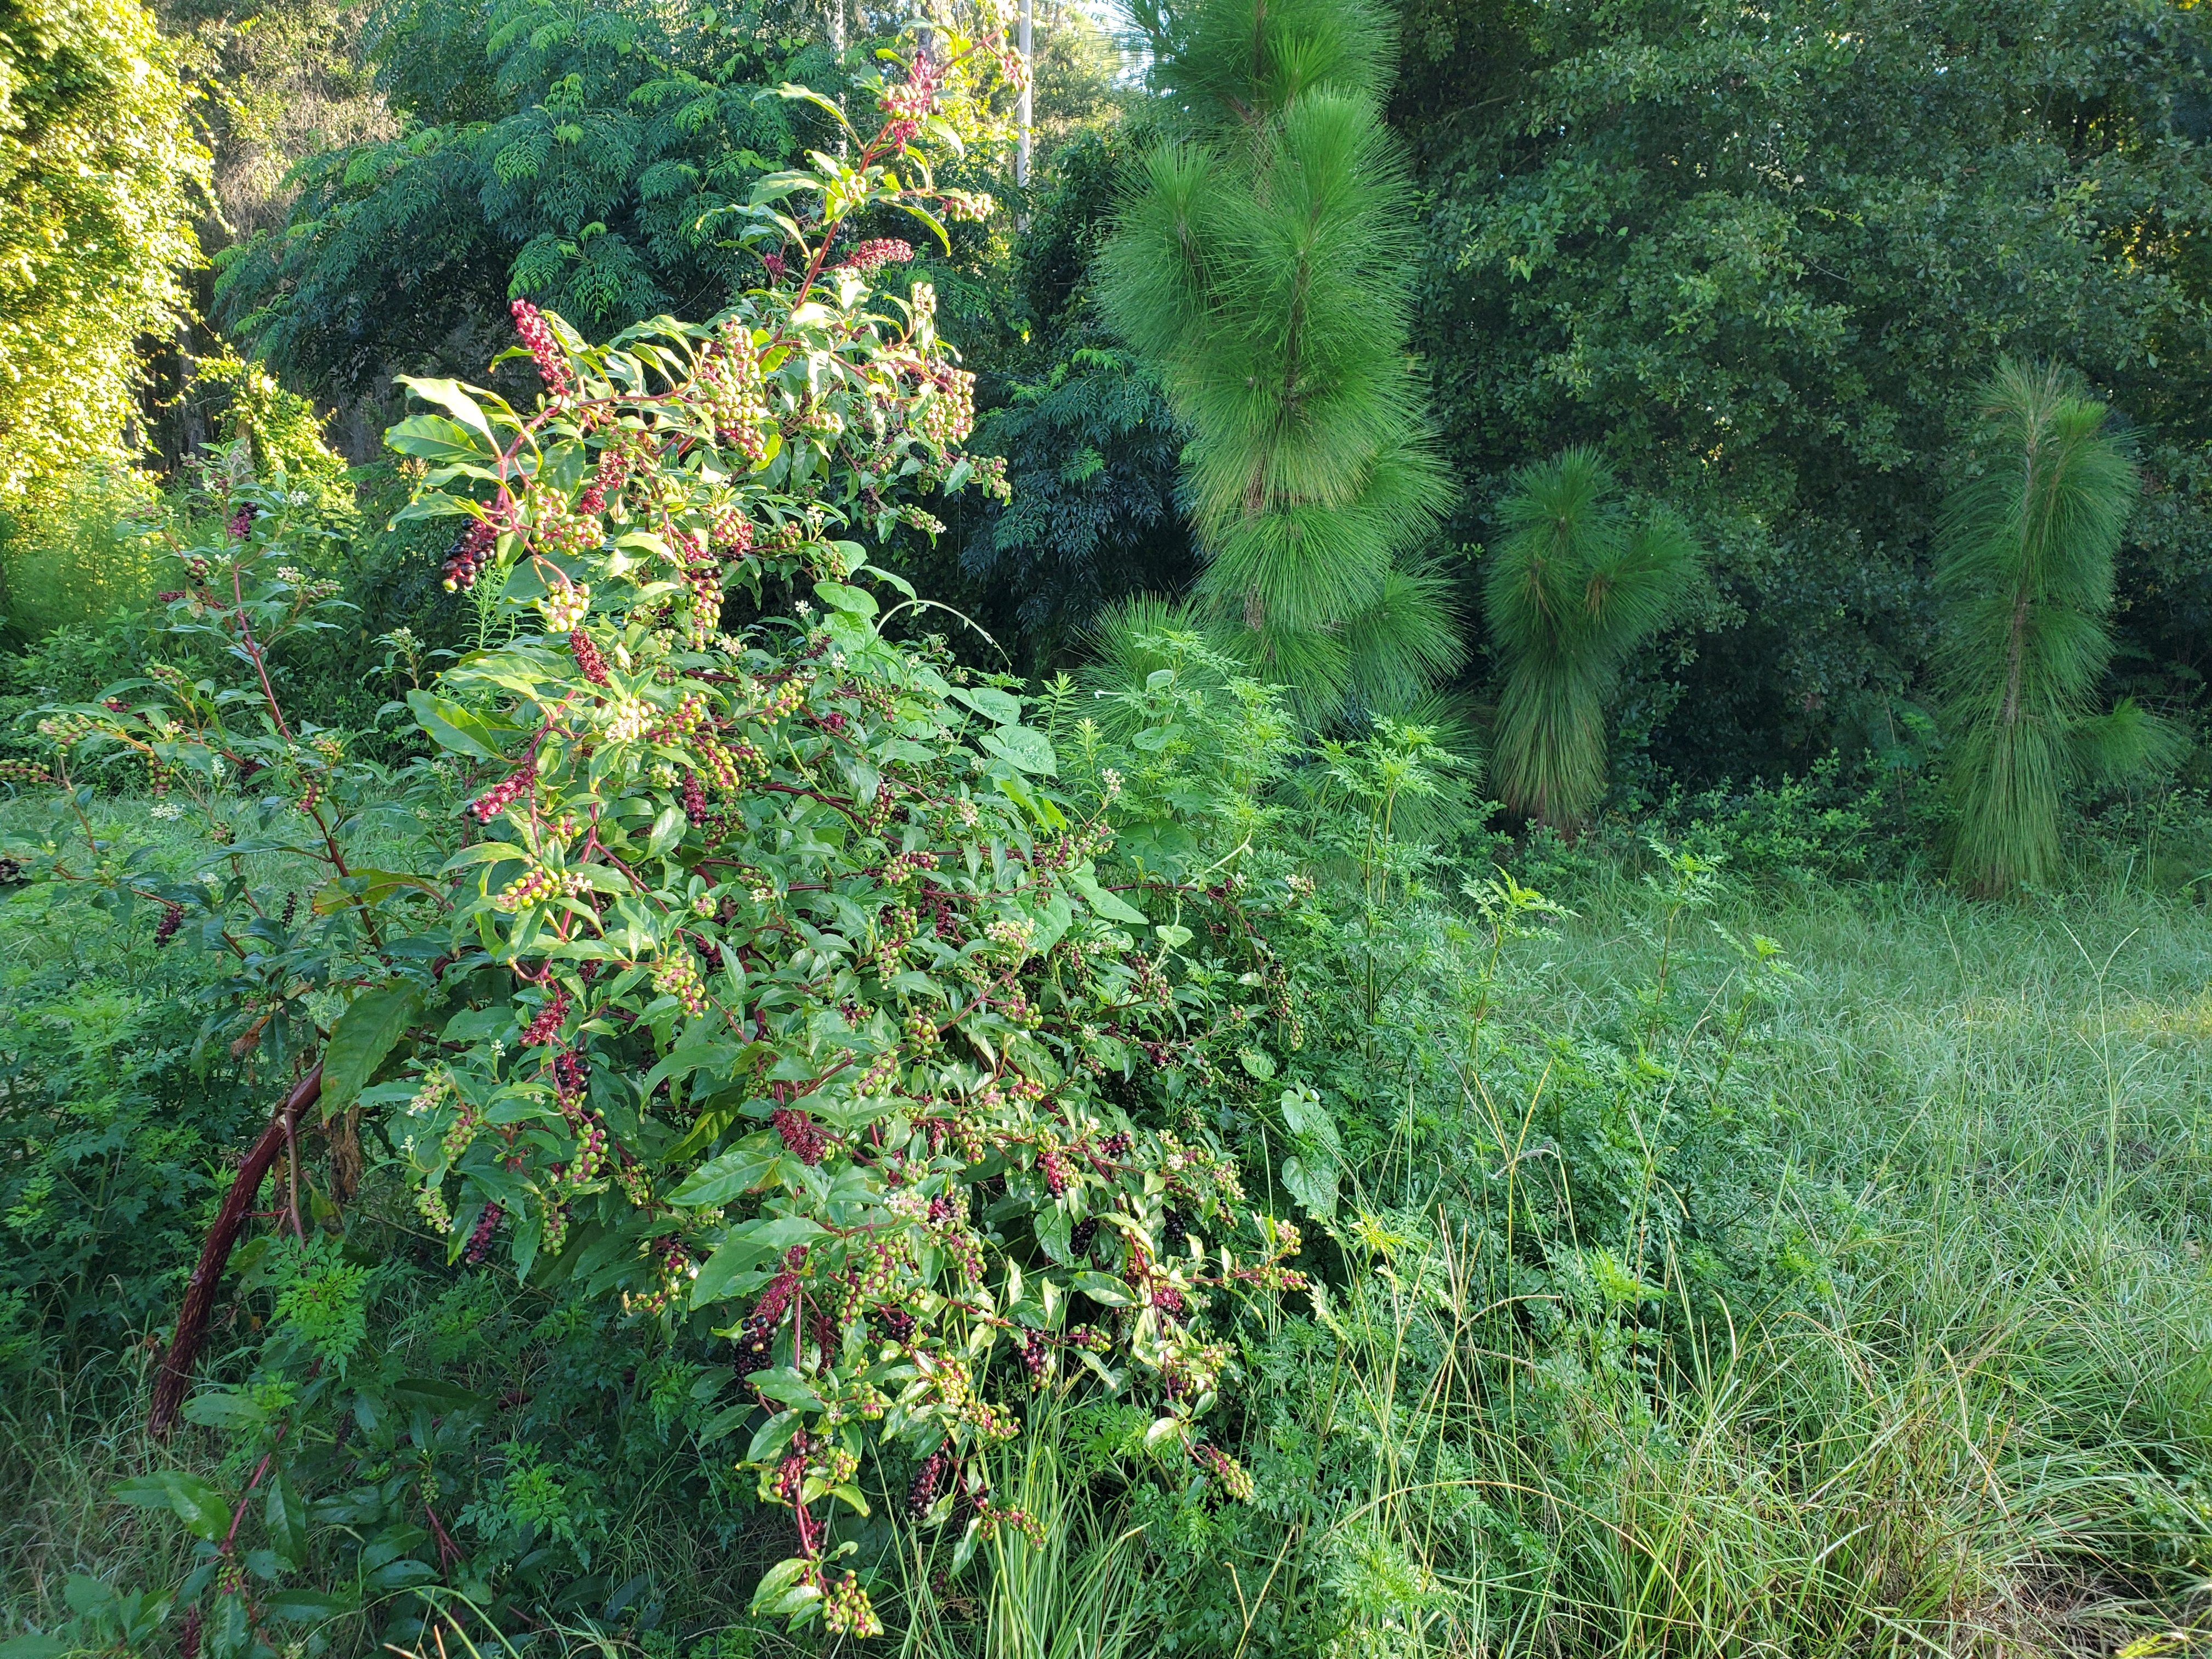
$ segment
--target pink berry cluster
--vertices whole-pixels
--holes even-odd
[[[894,145],[903,145],[918,132],[920,121],[933,113],[942,72],[926,52],[915,59],[905,82],[884,92],[880,102],[884,112],[896,118],[885,130],[884,139]]]
[[[618,497],[635,465],[635,457],[626,445],[611,445],[602,450],[592,482],[577,499],[578,513],[595,517],[605,511],[610,496]]]
[[[715,518],[711,529],[711,545],[726,556],[743,556],[753,547],[754,528],[750,519],[739,509],[732,507],[726,510]]]
[[[566,358],[538,308],[525,299],[513,301],[511,309],[517,332],[534,361],[548,392],[556,399],[569,396],[574,387]]]
[[[554,997],[541,1007],[526,1029],[520,1040],[523,1046],[538,1046],[550,1043],[558,1033],[570,1007],[570,1000],[565,988],[556,988]]]
[[[535,779],[535,767],[525,765],[481,795],[468,809],[480,822],[487,824],[528,792]]]
[[[1066,1189],[1068,1176],[1060,1147],[1047,1142],[1038,1147],[1037,1165],[1043,1175],[1049,1192],[1054,1198],[1060,1197]]]
[[[706,1012],[708,1000],[704,984],[691,951],[680,945],[655,967],[651,981],[658,994],[674,996],[688,1015],[696,1018]]]
[[[915,256],[913,247],[902,239],[879,238],[863,240],[836,269],[864,274],[871,273],[886,264],[911,263]]]
[[[589,682],[604,687],[610,683],[604,658],[596,645],[581,629],[571,630],[569,640],[570,648],[579,670]]]
[[[803,1164],[811,1166],[819,1164],[826,1152],[828,1145],[826,1139],[805,1113],[788,1108],[779,1108],[771,1115],[771,1122],[781,1136],[787,1150]]]

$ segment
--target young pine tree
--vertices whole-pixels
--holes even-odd
[[[1101,301],[1109,321],[1156,372],[1189,436],[1182,458],[1183,497],[1208,561],[1194,595],[1210,617],[1238,632],[1268,678],[1296,687],[1308,714],[1324,717],[1347,700],[1382,710],[1405,707],[1462,659],[1446,587],[1419,557],[1449,494],[1407,346],[1413,209],[1399,154],[1380,117],[1394,40],[1388,18],[1370,0],[1195,0],[1171,8],[1139,3],[1138,17],[1152,38],[1160,119],[1176,136],[1145,156],[1102,264]]]
[[[2110,658],[2114,553],[2140,493],[2139,476],[2124,441],[2107,430],[2108,409],[2067,371],[2005,360],[1983,388],[1979,472],[1948,502],[1941,528],[1936,580],[1948,643],[1940,681],[1948,728],[1948,784],[1956,817],[1949,848],[1954,872],[1975,891],[1990,896],[2045,879],[2058,862],[2061,808],[2068,785],[2082,778],[2132,770],[2167,751],[2172,738],[2162,724],[2126,700],[2102,716],[2093,713],[2092,696]]]
[[[1635,526],[1620,502],[1613,477],[1594,449],[1577,447],[1520,470],[1498,513],[1507,532],[1491,555],[1484,592],[1489,635],[1504,670],[1491,758],[1494,785],[1506,805],[1567,832],[1579,829],[1604,792],[1607,769],[1605,705],[1626,654],[1662,622],[1697,561],[1698,551],[1680,522],[1663,512]]]

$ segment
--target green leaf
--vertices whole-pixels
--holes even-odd
[[[278,1469],[270,1485],[264,1514],[271,1547],[287,1569],[297,1571],[306,1565],[308,1546],[305,1504],[283,1470]]]
[[[668,1197],[668,1202],[680,1206],[699,1207],[726,1204],[758,1186],[784,1150],[781,1136],[771,1129],[750,1135],[695,1170]]]
[[[498,453],[501,447],[483,410],[470,392],[453,380],[398,376],[398,382],[407,386],[422,398],[447,409],[465,427],[481,435],[493,453]]]
[[[169,1509],[192,1534],[212,1543],[226,1535],[232,1521],[231,1505],[220,1490],[198,1476],[170,1469],[121,1482],[112,1492],[117,1501],[131,1506]]]
[[[1099,884],[1090,863],[1065,872],[1067,881],[1087,902],[1095,913],[1108,920],[1134,926],[1146,926],[1149,919],[1139,910]]]
[[[1127,1286],[1119,1280],[1096,1271],[1079,1271],[1072,1280],[1071,1288],[1106,1306],[1127,1307],[1134,1305],[1134,1300]]]
[[[691,1304],[696,1310],[719,1297],[738,1275],[774,1263],[793,1245],[808,1243],[823,1234],[823,1227],[803,1218],[787,1217],[754,1221],[732,1228],[723,1243],[702,1266],[692,1286]]]
[[[58,1656],[84,1650],[85,1644],[33,1632],[15,1637],[0,1644],[0,1659],[58,1659]]]
[[[1002,726],[1018,726],[1022,719],[1021,705],[1018,698],[1003,690],[989,687],[957,689],[951,695],[956,699]]]
[[[403,982],[362,993],[348,1006],[334,1027],[324,1055],[322,1103],[325,1115],[349,1106],[403,1036],[419,1009],[420,989]]]
[[[814,585],[813,592],[823,604],[830,609],[863,618],[877,616],[879,608],[874,598],[864,590],[841,582],[822,581]]]
[[[684,809],[678,805],[670,805],[659,814],[651,830],[647,847],[647,855],[656,857],[665,853],[680,841],[688,826],[688,819]]]
[[[779,1456],[802,1425],[802,1414],[794,1411],[785,1411],[774,1416],[757,1431],[750,1443],[744,1461],[749,1463],[763,1463]]]
[[[348,1616],[358,1609],[355,1600],[334,1590],[300,1588],[278,1590],[267,1597],[263,1604],[274,1617],[292,1623],[320,1623]]]
[[[983,749],[999,756],[1025,772],[1049,777],[1057,771],[1057,757],[1048,738],[1042,732],[1024,726],[1010,726],[984,735],[979,741]]]
[[[386,430],[385,444],[392,450],[435,463],[472,462],[496,452],[468,427],[441,416],[417,414]]]
[[[424,732],[441,747],[478,758],[502,763],[506,760],[497,746],[495,730],[488,721],[452,701],[419,688],[408,692],[406,701]]]
[[[210,1389],[195,1395],[182,1408],[181,1413],[186,1420],[205,1426],[228,1429],[254,1426],[267,1421],[267,1412],[248,1395],[227,1389]]]
[[[1322,1168],[1312,1167],[1297,1157],[1285,1159],[1279,1173],[1283,1186],[1310,1213],[1326,1222],[1334,1215],[1338,1194],[1338,1172],[1333,1164]]]
[[[1073,1220],[1065,1209],[1056,1204],[1037,1212],[1032,1228],[1039,1244],[1053,1261],[1063,1266],[1072,1265],[1073,1261],[1071,1244]]]

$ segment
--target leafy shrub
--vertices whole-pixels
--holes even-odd
[[[472,771],[469,844],[422,875],[365,866],[356,836],[434,797],[435,768],[414,768],[404,799],[373,807],[336,734],[289,725],[258,667],[283,631],[318,627],[319,585],[270,557],[294,504],[244,484],[223,544],[193,554],[173,625],[225,633],[252,677],[234,690],[171,672],[46,720],[71,766],[127,752],[222,824],[226,778],[257,763],[283,790],[210,864],[280,850],[325,866],[311,922],[297,936],[240,880],[189,892],[204,934],[240,958],[226,1012],[278,1072],[316,1042],[317,997],[380,979],[344,1007],[318,1073],[326,1114],[359,1102],[412,1182],[416,1208],[455,1256],[511,1260],[518,1277],[681,1334],[733,1340],[738,1394],[698,1436],[708,1445],[742,1431],[758,1499],[793,1511],[798,1550],[761,1577],[756,1607],[859,1636],[880,1624],[857,1574],[830,1575],[898,1505],[923,1523],[963,1517],[956,1565],[998,1529],[1037,1523],[993,1498],[984,1453],[1013,1431],[1007,1399],[1056,1376],[1090,1376],[1147,1408],[1146,1442],[1237,1492],[1243,1473],[1199,1437],[1226,1379],[1207,1304],[1291,1285],[1297,1235],[1249,1204],[1198,1109],[1219,1046],[1288,1011],[1261,945],[1248,936],[1197,957],[1186,912],[1219,900],[1158,860],[1132,884],[1169,913],[1157,924],[1095,872],[1109,826],[1050,793],[1055,755],[1011,692],[948,677],[937,647],[886,637],[860,546],[835,533],[927,517],[896,493],[994,477],[997,465],[963,457],[967,382],[938,341],[926,283],[891,317],[869,307],[865,260],[822,270],[835,222],[794,256],[805,276],[697,327],[657,321],[594,348],[524,306],[517,318],[550,393],[530,415],[453,382],[416,383],[445,412],[404,422],[391,441],[428,465],[412,516],[464,519],[447,571],[498,623],[487,646],[408,700],[427,733]],[[228,1486],[168,1470],[130,1487],[130,1500],[170,1510],[208,1546],[174,1595],[219,1656],[258,1650],[273,1619],[325,1616],[360,1604],[299,1588],[252,1589],[238,1565],[305,1574],[313,1545],[281,1493],[366,1350],[363,1267],[307,1240],[296,1200],[280,1210],[295,1240],[260,1257],[292,1346],[248,1391],[202,1396],[193,1413],[259,1437]],[[509,1475],[467,1511],[494,1538],[550,1534],[586,1563],[585,1524],[518,1441]],[[368,1590],[455,1576],[447,1539],[409,1522],[356,1564]],[[884,96],[893,118],[860,152],[848,197],[921,206],[883,167],[902,152],[924,70]],[[466,1431],[465,1410],[427,1420],[440,1385],[400,1382],[416,1459]],[[800,584],[796,618],[721,632],[726,586],[766,605]],[[311,1514],[336,1526],[371,1520],[325,1496]],[[427,929],[420,906],[453,877],[446,918]],[[241,1524],[264,1473],[276,1481],[264,1521]],[[129,873],[102,868],[108,892],[138,893]],[[38,874],[83,878],[50,853]]]
[[[159,585],[163,549],[147,522],[158,511],[159,497],[152,478],[125,468],[94,466],[55,482],[35,507],[17,506],[0,519],[0,588],[8,635],[27,642],[70,625],[98,629],[116,614],[144,607]]]

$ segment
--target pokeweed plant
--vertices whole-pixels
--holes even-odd
[[[884,94],[885,124],[851,165],[817,157],[822,225],[768,218],[795,242],[796,285],[757,290],[703,325],[658,319],[590,346],[556,317],[515,307],[545,393],[526,414],[480,388],[411,382],[441,411],[403,422],[390,441],[427,466],[411,514],[465,517],[447,567],[457,586],[490,574],[521,629],[409,699],[435,742],[491,769],[468,810],[477,837],[452,859],[453,939],[435,989],[398,977],[362,1019],[386,1051],[434,1008],[441,1020],[392,1079],[363,1094],[412,1171],[418,1208],[458,1255],[504,1249],[520,1274],[586,1284],[635,1312],[729,1339],[739,1395],[703,1437],[748,1433],[740,1462],[794,1518],[795,1552],[762,1577],[755,1611],[860,1637],[881,1629],[837,1520],[895,1501],[925,1524],[962,1519],[959,1560],[998,1528],[1036,1522],[991,1498],[984,1453],[1016,1431],[1008,1395],[1084,1378],[1151,1405],[1152,1454],[1183,1449],[1225,1493],[1250,1484],[1202,1431],[1230,1364],[1206,1316],[1218,1297],[1294,1287],[1297,1233],[1253,1206],[1188,1099],[1168,1120],[1163,1077],[1204,1071],[1206,1039],[1273,1017],[1271,988],[1192,962],[1193,929],[1152,921],[1098,873],[1112,839],[1101,799],[1086,812],[1051,788],[1058,757],[1011,691],[966,681],[936,647],[887,636],[878,593],[912,591],[842,533],[936,524],[908,495],[1000,483],[995,463],[966,455],[970,382],[934,331],[928,285],[879,301],[867,284],[881,243],[826,264],[839,216],[871,204],[927,210],[876,158],[904,149],[928,113],[928,62]],[[729,590],[747,588],[764,618],[735,635],[721,627]]]
[[[27,878],[65,884],[123,921],[151,907],[157,945],[182,938],[228,955],[232,970],[206,981],[203,1048],[218,1042],[269,1077],[296,1078],[313,1062],[337,998],[390,976],[397,948],[436,907],[439,894],[428,881],[372,867],[395,846],[420,842],[452,775],[422,764],[392,769],[349,756],[344,732],[304,719],[283,693],[287,666],[352,611],[322,569],[331,532],[313,492],[290,488],[282,471],[264,481],[241,448],[193,480],[182,523],[204,532],[201,539],[172,538],[179,589],[161,594],[168,649],[86,704],[46,706],[36,727],[52,751],[46,763],[10,764],[13,781],[55,786],[50,819],[9,851]],[[94,831],[92,792],[120,781],[143,785],[155,798],[152,814],[202,833],[205,855],[190,869],[165,869],[151,844],[128,848]]]

